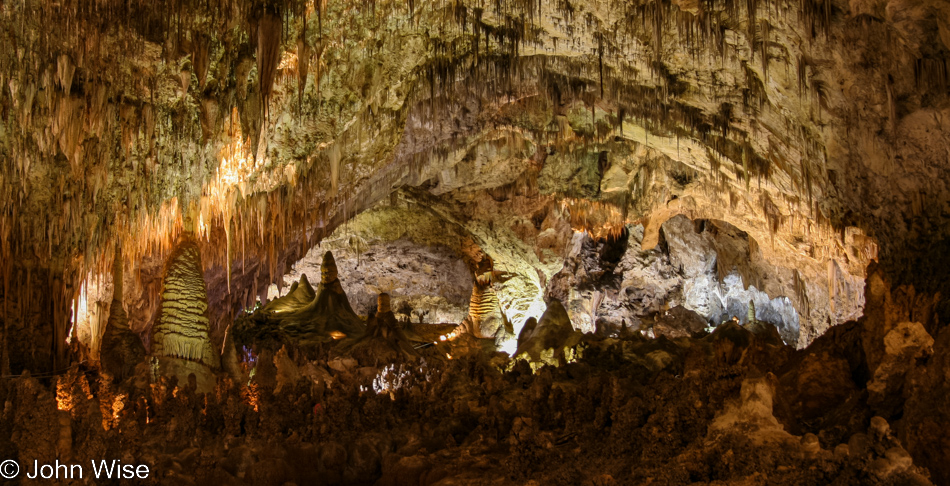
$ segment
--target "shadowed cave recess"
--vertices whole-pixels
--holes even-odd
[[[46,480],[59,484],[120,483],[95,476],[91,460],[147,466],[147,475],[122,478],[144,484],[331,485],[950,484],[950,291],[950,4],[942,0],[269,0],[83,1],[3,0],[0,8],[0,461],[17,461],[19,472],[0,466],[11,485]],[[40,470],[42,464],[83,464],[82,478],[67,468]]]

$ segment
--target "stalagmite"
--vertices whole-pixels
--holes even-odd
[[[518,335],[517,342],[517,347],[520,348],[527,340],[537,326],[537,318],[531,316],[525,323]]]
[[[515,358],[523,358],[535,364],[545,364],[557,366],[569,360],[572,353],[571,348],[580,342],[582,336],[580,332],[575,331],[567,312],[559,300],[552,299],[533,330],[522,339],[515,353]]]
[[[110,313],[102,339],[100,347],[100,362],[103,369],[107,371],[118,381],[122,381],[132,376],[136,365],[144,361],[146,352],[139,335],[131,330],[128,317],[124,308],[123,295],[123,264],[121,247],[117,246],[113,266],[113,297],[110,309]]]
[[[159,312],[152,332],[151,357],[157,361],[162,374],[178,376],[180,383],[187,383],[189,374],[194,373],[198,379],[199,389],[210,390],[214,384],[214,372],[220,368],[220,356],[211,342],[206,285],[204,280],[199,249],[194,240],[185,234],[177,244],[165,267]]]
[[[477,338],[493,339],[500,343],[513,337],[507,329],[505,317],[503,313],[496,293],[490,282],[476,280],[472,288],[468,317],[467,316],[463,325],[466,329]]]
[[[362,335],[364,328],[363,322],[353,311],[339,280],[338,271],[332,254],[328,251],[325,255],[321,267],[321,282],[315,292],[304,275],[292,287],[288,294],[269,303],[252,314],[240,317],[236,323],[235,338],[245,343],[264,340],[281,341],[293,344],[313,344]]]
[[[391,307],[391,296],[386,293],[380,293],[377,298],[377,310],[369,316],[365,333],[354,340],[344,343],[338,351],[341,355],[350,356],[367,365],[376,365],[417,358],[417,353],[410,338],[396,319]]]
[[[26,465],[34,459],[82,462],[116,449],[154,469],[150,482],[236,484],[612,484],[618,483],[950,484],[947,329],[950,255],[950,11],[947,0],[562,0],[478,1],[177,0],[155,7],[140,0],[0,0],[0,320],[0,452]],[[306,280],[329,247],[338,253],[340,274],[327,252],[316,289]],[[863,276],[878,262],[893,280],[868,279]],[[110,264],[115,288],[108,317],[106,302]],[[411,309],[394,315],[391,301],[388,292]],[[686,239],[661,229],[673,219]],[[272,394],[276,350],[279,395]]]
[[[221,358],[222,368],[235,383],[243,381],[244,375],[239,360],[238,351],[233,336],[234,327],[232,323],[225,332],[225,337],[222,346]]]

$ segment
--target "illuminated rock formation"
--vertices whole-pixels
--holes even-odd
[[[299,282],[294,282],[285,296],[274,300],[262,307],[262,312],[273,314],[278,314],[291,312],[306,306],[315,300],[316,294],[306,275],[301,275]]]
[[[220,368],[220,356],[210,340],[207,295],[199,249],[193,240],[184,237],[177,245],[165,267],[161,303],[156,321],[152,331],[151,356],[158,361],[161,374],[178,376],[180,384],[188,383],[188,376],[194,372],[198,380],[198,389],[208,392],[214,385],[214,372]]]
[[[464,322],[465,328],[477,338],[490,338],[499,341],[503,341],[508,337],[506,333],[505,318],[500,307],[499,301],[493,288],[489,285],[476,282],[473,286],[469,309],[469,313]]]
[[[161,467],[160,481],[173,484],[478,484],[736,484],[928,484],[950,484],[950,384],[950,223],[950,4],[945,0],[551,0],[504,2],[442,1],[180,0],[157,7],[144,0],[0,0],[0,405],[0,458],[77,460],[114,449]],[[380,397],[352,359],[325,360],[353,343],[365,344],[365,358],[406,359],[413,336],[381,311],[373,315],[367,337],[360,319],[383,291],[427,321],[457,323],[470,313],[467,336],[418,351],[427,359],[398,368]],[[122,378],[139,353],[123,323],[149,336],[157,382],[137,376],[118,385],[92,376],[109,296],[104,283],[118,245],[130,263],[101,354],[102,366]],[[335,248],[348,248],[343,287],[328,256],[316,290],[297,274],[289,295],[256,309],[285,287],[280,279],[309,252],[315,261]],[[92,386],[72,385],[62,410],[46,384],[69,367],[74,377],[89,373]],[[217,368],[218,349],[233,383],[199,399]],[[521,360],[503,357],[517,334]]]
[[[575,330],[567,313],[560,301],[552,300],[548,305],[548,307],[529,334],[521,339],[514,357],[522,357],[536,364],[560,365],[572,358],[571,348],[580,342],[583,335]]]
[[[314,329],[317,333],[329,335],[335,339],[360,336],[364,329],[364,324],[352,309],[340,282],[337,267],[332,254],[329,250],[325,253],[323,263],[321,267],[321,282],[317,289],[314,301],[306,308],[306,312],[312,313],[314,317],[312,323],[302,327],[307,330]]]
[[[534,317],[530,317],[526,322],[520,331],[516,342],[517,348],[521,348],[521,347],[532,333],[537,326],[538,320]]]
[[[287,294],[271,302],[247,316],[239,317],[236,323],[236,337],[245,343],[278,340],[288,344],[308,345],[360,336],[364,329],[363,321],[354,313],[340,282],[337,268],[332,253],[327,251],[324,255],[321,271],[321,281],[316,290],[310,285],[306,275],[301,275],[300,281],[293,284]]]

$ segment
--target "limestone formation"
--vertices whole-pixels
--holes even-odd
[[[753,342],[754,336],[751,332],[744,328],[734,321],[729,321],[719,326],[709,338],[713,344],[713,349],[718,361],[723,364],[732,365],[740,363],[747,355],[747,351]]]
[[[480,1],[174,0],[0,0],[0,457],[25,465],[115,459],[152,468],[146,484],[577,485],[950,484],[950,0],[576,0]],[[142,352],[134,332],[140,332],[152,359],[139,363]],[[129,264],[123,281],[118,246]]]
[[[522,328],[518,335],[517,342],[517,347],[520,348],[525,342],[532,333],[537,326],[538,320],[534,317],[530,317],[526,322]]]
[[[413,342],[405,331],[402,324],[396,320],[391,307],[391,297],[385,293],[380,293],[378,297],[377,311],[368,317],[365,333],[351,341],[343,344],[337,352],[342,355],[353,357],[365,365],[380,365],[414,359],[419,356],[418,352],[414,349]]]
[[[742,382],[739,397],[727,403],[722,413],[714,419],[710,427],[709,434],[712,438],[739,428],[744,430],[753,444],[759,447],[768,446],[782,448],[794,448],[801,441],[784,430],[781,424],[773,414],[773,397],[775,392],[776,376],[769,374],[764,377],[746,379]]]
[[[237,320],[235,332],[240,340],[246,343],[276,340],[289,344],[308,345],[358,337],[365,331],[363,321],[354,313],[340,282],[336,265],[332,253],[327,251],[324,255],[321,271],[321,281],[316,290],[311,287],[306,275],[302,275],[299,282],[293,283],[288,294],[272,301],[249,316],[243,316]]]
[[[274,314],[288,313],[304,307],[313,301],[316,297],[316,293],[310,283],[306,275],[301,275],[299,282],[293,282],[287,294],[280,298],[272,301],[263,306],[262,311]]]
[[[236,345],[234,339],[235,324],[232,323],[225,332],[225,336],[222,344],[221,361],[223,371],[235,382],[243,382],[245,374],[241,366]]]
[[[387,293],[380,293],[377,298],[377,305],[375,314],[377,325],[383,325],[387,327],[399,330],[406,339],[415,344],[429,342],[429,340],[423,337],[421,333],[417,332],[417,328],[424,328],[428,326],[422,323],[415,324],[408,320],[410,312],[405,313],[407,320],[401,320],[397,318],[392,306],[392,296]],[[369,321],[367,324],[367,332],[369,329]]]
[[[656,315],[653,326],[654,336],[664,336],[671,339],[675,338],[692,336],[703,332],[708,325],[706,321],[696,313],[687,309],[682,306],[677,306]]]
[[[331,339],[341,339],[347,337],[357,337],[364,331],[364,323],[353,311],[339,281],[337,269],[332,253],[328,251],[325,255],[321,269],[321,282],[317,289],[314,299],[306,305],[285,315],[279,315],[274,311],[274,316],[285,323],[285,327],[288,334],[325,336]]]
[[[180,383],[186,383],[190,374],[194,373],[198,379],[198,387],[202,390],[210,390],[214,383],[213,372],[220,368],[220,357],[210,338],[207,295],[199,248],[192,239],[185,237],[177,244],[165,267],[161,303],[152,333],[151,356],[157,360],[161,374],[178,376]]]
[[[901,401],[896,397],[902,394],[904,384],[906,380],[906,374],[915,368],[918,360],[925,360],[933,354],[934,339],[928,334],[922,324],[918,322],[901,322],[884,336],[884,345],[885,353],[879,365],[872,371],[871,380],[867,386],[869,394],[869,403],[878,410],[882,409],[892,413],[898,410],[892,403]]]
[[[493,339],[499,344],[513,337],[513,330],[502,310],[496,293],[490,282],[476,280],[472,288],[468,315],[464,323],[469,332],[478,338]]]
[[[763,260],[755,242],[748,234],[723,221],[691,220],[684,216],[674,216],[659,226],[662,243],[649,250],[644,248],[644,225],[629,225],[626,232],[615,240],[597,240],[583,234],[576,234],[563,266],[547,285],[546,295],[562,300],[577,329],[587,332],[601,330],[608,335],[620,330],[622,320],[632,327],[652,328],[654,317],[679,306],[697,314],[711,326],[736,316],[742,324],[748,320],[750,301],[755,308],[756,320],[773,325],[786,343],[800,347],[807,343],[808,335],[799,330],[813,328],[828,319],[816,312],[800,315],[794,302],[801,302],[807,292],[795,290],[793,273]],[[812,300],[817,304],[824,294],[812,289]],[[701,330],[698,325],[692,325],[694,332]]]
[[[100,350],[100,361],[102,368],[113,376],[117,381],[122,381],[133,376],[135,367],[145,359],[146,351],[139,335],[131,330],[128,317],[124,308],[123,297],[123,265],[121,248],[117,247],[113,264],[113,298],[110,308],[110,313],[102,339]]]
[[[515,357],[523,357],[535,364],[547,364],[556,366],[565,363],[571,356],[571,348],[580,342],[582,334],[575,331],[567,313],[560,301],[552,300],[538,321],[536,327],[527,334],[515,352]]]
[[[418,206],[409,207],[393,206],[387,201],[355,216],[307,252],[306,256],[294,263],[293,268],[283,279],[284,285],[291,285],[306,274],[314,284],[319,281],[321,262],[326,251],[332,251],[339,273],[343,277],[340,282],[356,315],[365,316],[376,307],[378,292],[388,292],[395,302],[407,303],[412,309],[411,321],[416,322],[422,317],[426,323],[460,323],[467,314],[473,281],[469,267],[459,254],[456,236],[433,214]],[[277,284],[268,291],[269,296],[277,293]]]
[[[490,341],[466,335],[424,351],[425,360],[409,361],[388,297],[380,295],[367,334],[332,348],[330,356],[309,357],[290,344],[245,358],[256,372],[247,382],[220,381],[214,392],[200,396],[200,382],[191,375],[174,387],[164,375],[149,386],[116,386],[104,380],[92,387],[78,368],[56,379],[54,388],[24,374],[0,388],[4,404],[0,431],[25,462],[55,453],[77,462],[90,460],[103,443],[159,442],[163,446],[129,450],[132,459],[150,464],[179,463],[162,477],[175,483],[254,484],[547,484],[740,484],[764,482],[771,484],[863,484],[926,485],[946,483],[946,379],[950,334],[940,332],[932,341],[922,324],[899,321],[887,336],[879,367],[887,387],[903,382],[902,392],[893,394],[903,408],[896,416],[875,402],[863,347],[865,326],[854,322],[834,327],[805,350],[770,343],[733,320],[707,336],[647,339],[639,331],[612,337],[586,337],[579,347],[567,348],[578,334],[555,300],[536,325],[523,333],[524,361],[499,354]],[[223,442],[227,447],[198,449],[196,438]],[[539,362],[531,359],[532,342],[542,348]]]

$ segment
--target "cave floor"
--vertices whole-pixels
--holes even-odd
[[[253,378],[246,384],[236,384],[221,376],[213,393],[197,394],[193,386],[140,375],[118,385],[99,378],[95,370],[75,369],[54,379],[24,376],[0,382],[0,396],[5,402],[0,431],[0,453],[26,464],[49,462],[80,463],[115,458],[126,464],[148,464],[151,475],[140,484],[288,485],[317,484],[413,485],[506,484],[610,485],[615,484],[930,484],[930,471],[916,464],[886,420],[876,416],[858,373],[849,370],[850,344],[860,339],[860,326],[852,323],[798,351],[734,325],[724,325],[711,335],[674,339],[648,339],[635,332],[612,338],[588,337],[560,359],[561,366],[539,366],[488,351],[469,335],[424,349],[421,360],[385,366],[364,366],[346,357],[320,361],[291,348],[259,355]]]

